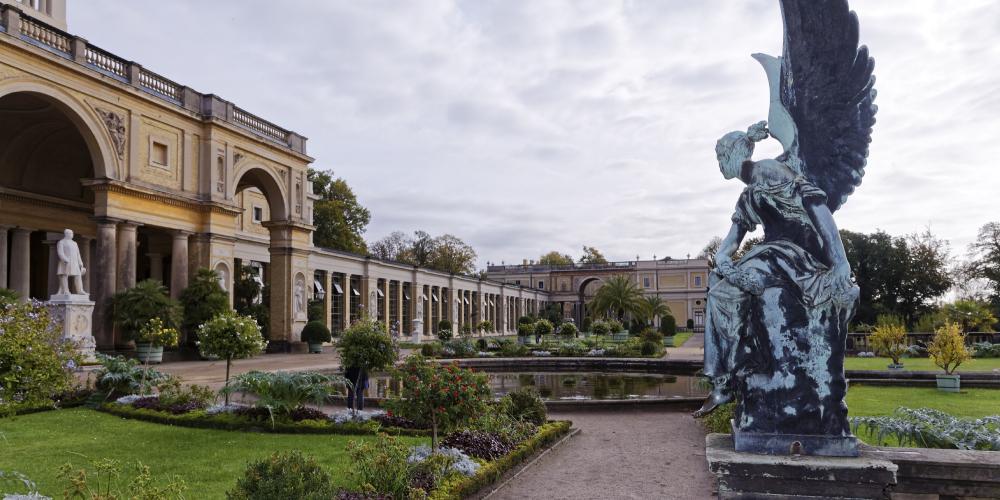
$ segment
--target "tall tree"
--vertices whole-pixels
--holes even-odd
[[[395,231],[381,239],[368,244],[369,254],[377,259],[409,263],[411,259],[410,253],[414,242],[402,231]]]
[[[1000,314],[1000,222],[990,222],[980,228],[977,238],[970,246],[969,278],[983,280],[988,290],[988,297],[994,308],[994,312]]]
[[[671,315],[671,311],[667,303],[663,301],[663,299],[657,296],[648,296],[642,298],[643,304],[643,311],[642,311],[644,319],[651,325],[655,322],[656,319],[664,316]]]
[[[580,263],[589,264],[607,264],[607,260],[600,251],[593,247],[583,246],[583,254],[579,260]]]
[[[417,266],[424,267],[430,266],[432,261],[434,250],[437,243],[435,238],[432,238],[427,232],[420,230],[414,231],[414,236],[411,242],[411,246],[409,258],[412,264]]]
[[[341,178],[334,179],[331,171],[323,171],[308,169],[308,178],[313,184],[313,192],[320,197],[314,203],[314,213],[313,222],[316,228],[313,235],[313,241],[316,246],[363,254],[367,252],[366,244],[362,236],[371,218],[369,210],[362,206],[347,183]]]
[[[473,248],[460,239],[450,234],[446,234],[433,239],[433,246],[430,257],[429,267],[444,272],[459,274],[472,274],[475,270],[474,266],[477,255]]]
[[[570,265],[574,264],[573,258],[567,254],[561,254],[556,251],[551,251],[546,254],[541,256],[538,261],[538,264],[543,265],[557,266]]]
[[[619,320],[623,320],[627,314],[636,317],[642,316],[645,307],[642,297],[642,290],[628,276],[618,275],[607,279],[598,290],[589,306],[593,315],[599,317],[610,315]]]
[[[711,270],[715,268],[715,257],[722,243],[722,237],[714,236],[705,246],[697,256],[700,259],[706,259],[708,262],[708,266]]]

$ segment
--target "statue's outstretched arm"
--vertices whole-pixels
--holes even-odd
[[[740,225],[733,223],[727,235],[720,245],[715,257],[715,261],[717,266],[722,263],[731,264],[733,255],[739,247],[746,234],[746,230]]]
[[[822,240],[826,257],[831,266],[831,271],[836,276],[835,285],[838,289],[845,289],[853,285],[851,281],[851,270],[840,234],[829,207],[824,203],[808,203],[806,208]]]

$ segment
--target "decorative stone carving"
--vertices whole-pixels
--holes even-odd
[[[234,158],[233,162],[236,166],[244,157],[245,156],[241,153],[238,152],[234,153]]]
[[[303,275],[300,273],[295,276],[293,301],[295,316],[300,319],[306,316],[306,311],[307,307],[306,302],[306,293],[305,280]]]
[[[89,300],[86,296],[74,295],[66,295],[62,296],[55,296],[47,303],[52,323],[62,330],[62,338],[74,343],[77,349],[87,361],[93,361],[95,357],[96,342],[92,332],[92,317],[95,303]]]
[[[102,119],[112,140],[114,146],[119,159],[124,159],[125,147],[127,138],[125,120],[123,116],[113,111],[98,107],[95,109]]]
[[[775,454],[858,456],[857,440],[851,433],[844,401],[847,386],[843,366],[848,324],[854,313],[859,291],[851,279],[851,270],[832,215],[861,182],[876,112],[873,67],[867,48],[858,46],[858,20],[845,1],[781,0],[785,29],[784,56],[753,55],[765,69],[770,85],[770,130],[764,121],[751,126],[747,132],[731,132],[719,140],[715,151],[725,179],[739,178],[747,185],[737,203],[730,230],[715,258],[716,266],[710,280],[706,317],[705,374],[713,381],[714,390],[699,413],[707,413],[726,401],[735,400],[734,442],[736,451]],[[770,136],[778,140],[785,150],[778,158],[752,162],[754,143]],[[732,256],[747,233],[759,225],[764,225],[764,241],[734,263]]]

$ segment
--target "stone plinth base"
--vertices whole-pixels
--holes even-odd
[[[854,437],[783,434],[774,434],[743,432],[733,428],[733,437],[736,451],[741,452],[775,455],[803,455],[841,457],[859,457],[858,439]]]
[[[413,319],[413,332],[411,335],[411,341],[418,344],[421,343],[422,337],[423,325],[423,321],[419,319]]]
[[[75,343],[79,352],[83,355],[85,361],[95,361],[95,354],[96,342],[92,332],[92,322],[95,303],[86,295],[53,295],[47,305],[49,309],[53,322],[61,327],[63,333],[62,337]]]
[[[710,434],[706,439],[706,456],[711,472],[717,476],[719,499],[772,499],[776,500],[809,499],[888,499],[890,490],[896,483],[897,464],[863,451],[858,457],[779,456],[736,452],[732,435]]]

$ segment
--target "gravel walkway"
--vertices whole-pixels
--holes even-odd
[[[567,413],[550,413],[550,418],[569,419],[581,430],[579,434],[539,460],[534,465],[493,495],[490,499],[696,499],[713,499],[713,482],[705,461],[704,442],[705,433],[688,412],[648,409],[622,409]]]

